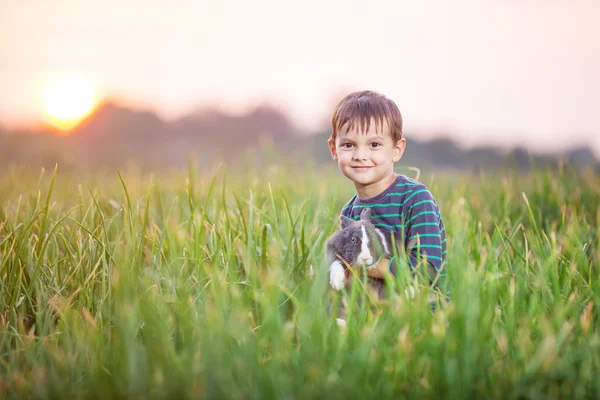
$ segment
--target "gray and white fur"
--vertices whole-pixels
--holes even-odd
[[[341,290],[347,283],[345,277],[345,264],[338,258],[338,254],[349,265],[353,267],[360,267],[368,269],[373,268],[382,257],[391,258],[392,251],[389,241],[384,233],[373,225],[371,221],[371,211],[368,207],[361,212],[360,219],[356,221],[344,216],[340,216],[340,228],[327,240],[326,245],[327,260],[329,265],[330,285],[336,290]],[[383,295],[383,280],[369,277],[368,282],[370,286],[376,290],[378,294]]]

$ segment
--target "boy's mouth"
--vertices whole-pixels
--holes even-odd
[[[362,170],[364,170],[372,168],[371,166],[352,166],[353,169]]]

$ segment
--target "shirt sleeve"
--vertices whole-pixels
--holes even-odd
[[[422,186],[415,189],[405,201],[403,206],[404,228],[404,245],[411,270],[415,272],[420,263],[426,266],[429,279],[437,287],[442,284],[445,274],[443,270],[444,262],[442,236],[440,229],[441,219],[436,201],[426,187]]]
[[[352,209],[356,196],[353,196],[342,208],[341,212],[340,210],[340,215],[347,217],[351,217],[350,216]]]

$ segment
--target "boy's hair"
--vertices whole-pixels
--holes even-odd
[[[384,120],[389,126],[392,138],[395,143],[402,138],[402,129],[403,121],[400,111],[395,103],[384,95],[375,91],[365,90],[351,93],[344,97],[336,106],[333,112],[332,119],[332,130],[331,139],[335,141],[339,131],[346,125],[348,130],[352,129],[357,122],[361,131],[366,132],[369,128],[372,119],[374,119],[376,124],[376,129],[383,129]]]

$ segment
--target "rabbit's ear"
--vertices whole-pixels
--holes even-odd
[[[371,217],[371,209],[369,208],[364,208],[360,215],[360,219],[370,221]]]
[[[340,215],[340,225],[342,229],[344,229],[348,227],[354,221],[351,219],[342,215]]]

